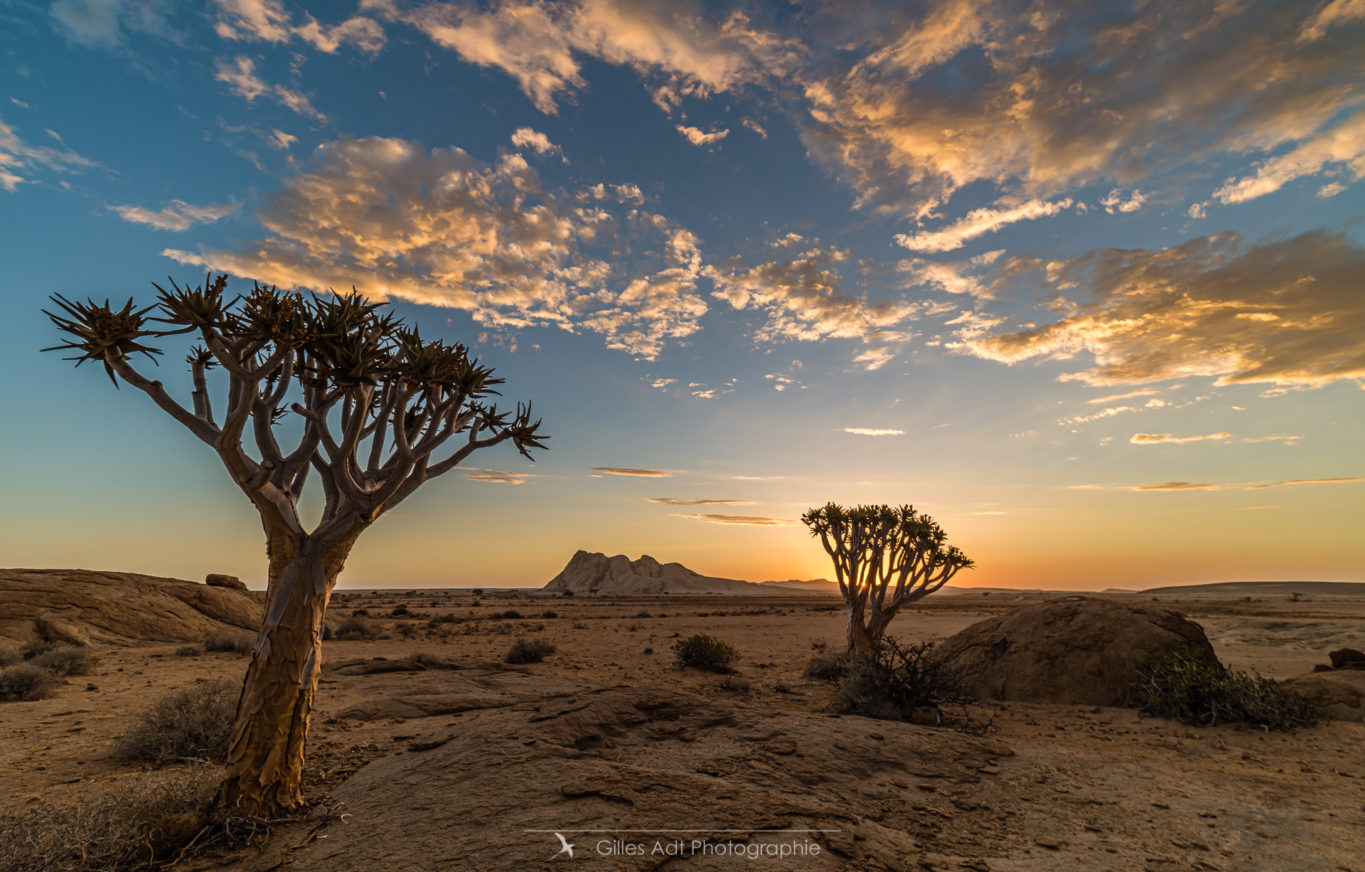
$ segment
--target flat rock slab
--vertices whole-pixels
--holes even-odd
[[[906,797],[928,796],[941,787],[974,783],[1010,750],[999,742],[910,725],[800,712],[774,712],[662,689],[613,687],[469,713],[409,746],[426,750],[403,752],[372,762],[334,792],[332,802],[345,802],[346,822],[328,825],[320,837],[290,854],[288,867],[297,871],[558,869],[568,862],[554,833],[561,831],[576,848],[573,863],[602,869],[721,868],[898,870],[912,868],[924,850],[919,835],[942,825],[942,812],[928,816]],[[753,861],[715,853],[719,850],[771,852]],[[261,869],[281,860],[267,851]]]
[[[1354,721],[1365,721],[1365,670],[1351,668],[1313,673],[1284,681],[1283,686],[1319,703],[1325,716],[1333,720]]]

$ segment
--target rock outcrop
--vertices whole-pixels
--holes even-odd
[[[739,580],[704,576],[676,562],[663,564],[647,554],[633,561],[624,555],[608,557],[604,554],[578,550],[561,572],[545,586],[544,590],[578,595],[623,596],[678,595],[725,595],[751,596],[800,594],[806,592],[781,585],[757,584]]]
[[[79,570],[0,570],[0,636],[22,641],[37,637],[56,642],[119,645],[153,642],[197,642],[216,632],[257,629],[262,615],[261,595],[183,580],[126,573]]]
[[[226,574],[210,573],[205,577],[205,584],[209,586],[225,588],[244,591],[248,590],[247,585],[241,581],[238,577]]]
[[[1216,656],[1201,627],[1172,611],[1133,606],[1078,595],[977,622],[945,641],[937,649],[937,655],[960,675],[968,692],[988,699],[1092,705],[1131,705],[1139,667],[1149,658],[1177,646],[1217,663]]]
[[[1299,693],[1318,704],[1323,714],[1333,720],[1365,722],[1365,670],[1344,668],[1312,673],[1283,681],[1281,686]]]

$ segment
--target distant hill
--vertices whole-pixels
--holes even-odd
[[[1365,596],[1365,583],[1354,582],[1288,581],[1250,581],[1246,582],[1228,582],[1187,585],[1165,586],[1143,590],[1143,594],[1247,596],[1290,596],[1295,593],[1312,596],[1346,596],[1350,597]]]
[[[787,582],[755,583],[739,580],[704,576],[676,562],[662,563],[647,554],[633,561],[624,555],[608,557],[602,553],[578,550],[562,570],[543,589],[550,592],[570,592],[576,595],[616,596],[697,595],[766,596],[830,592],[830,587],[806,588],[800,585],[814,585],[820,582]]]

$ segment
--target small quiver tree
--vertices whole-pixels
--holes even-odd
[[[161,289],[157,303],[142,309],[52,298],[63,314],[47,313],[69,341],[50,350],[75,350],[74,361],[99,361],[117,388],[120,381],[138,389],[214,451],[259,513],[266,537],[268,584],[264,615],[236,710],[220,801],[249,814],[272,815],[301,805],[304,747],[319,674],[323,621],[331,591],[358,536],[381,515],[395,507],[428,480],[453,469],[477,450],[509,441],[524,455],[544,445],[529,404],[510,415],[485,402],[500,382],[461,345],[428,340],[360,296],[306,296],[255,285],[247,296],[225,300],[226,275],[196,287]],[[193,387],[188,408],[132,366],[137,354],[154,361],[162,352],[151,343],[176,334],[194,334],[200,342],[186,357]],[[309,530],[299,513],[299,501],[311,474],[316,474],[325,500],[317,523]],[[221,387],[221,405],[214,404],[210,387]],[[225,378],[209,375],[220,367]]]
[[[947,536],[934,520],[909,506],[870,505],[845,508],[832,503],[806,511],[802,519],[833,560],[838,585],[846,604],[848,653],[873,659],[888,625],[901,608],[940,589],[960,570],[974,565],[958,548],[945,545]]]

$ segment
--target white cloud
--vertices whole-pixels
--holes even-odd
[[[238,203],[209,204],[202,206],[196,206],[174,198],[158,210],[133,205],[113,206],[107,207],[116,212],[124,221],[149,225],[159,230],[172,231],[184,231],[195,225],[212,223],[236,211],[240,207]]]
[[[549,140],[545,134],[528,127],[524,127],[516,129],[511,137],[512,144],[518,148],[529,148],[540,154],[557,153],[561,151],[560,147]]]
[[[843,432],[855,435],[876,437],[895,436],[901,436],[906,432],[900,429],[886,428],[851,428],[844,428]]]
[[[713,144],[725,138],[730,133],[728,129],[705,131],[693,126],[677,125],[676,128],[692,145],[701,147]]]
[[[1100,202],[1108,214],[1129,213],[1140,210],[1146,202],[1146,196],[1139,189],[1134,189],[1125,200],[1121,191],[1116,188],[1109,192]]]
[[[765,140],[768,138],[768,133],[765,127],[752,119],[745,117],[741,122],[744,127],[750,130]]]
[[[903,247],[915,251],[938,252],[953,250],[961,247],[970,240],[987,233],[992,233],[1011,224],[1051,216],[1071,207],[1073,201],[1068,198],[1053,202],[1033,198],[1017,205],[980,208],[970,212],[963,218],[937,231],[922,231],[912,234],[896,234],[895,241]]]

